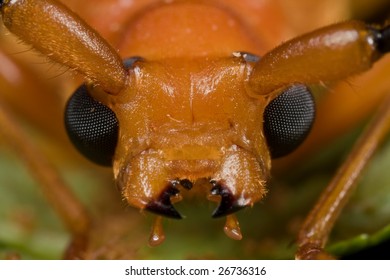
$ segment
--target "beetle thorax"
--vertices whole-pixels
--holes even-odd
[[[223,5],[211,5],[205,1],[169,1],[170,3],[161,3],[150,9],[144,10],[137,15],[129,24],[123,37],[118,46],[122,57],[137,56],[147,57],[149,59],[162,59],[176,57],[193,57],[202,56],[206,57],[221,56],[228,56],[232,51],[243,50],[251,52],[256,52],[264,50],[263,46],[256,40],[252,33],[244,23],[237,17],[235,13],[229,10]]]

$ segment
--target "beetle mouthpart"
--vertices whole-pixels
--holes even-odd
[[[149,245],[153,247],[157,246],[163,243],[165,239],[165,235],[162,224],[162,219],[164,219],[160,216],[157,216],[154,221],[149,239]]]
[[[242,235],[241,230],[239,226],[239,223],[235,215],[233,214],[226,216],[226,220],[225,224],[224,229],[225,234],[230,238],[236,240],[240,240],[242,239]]]
[[[185,189],[190,190],[192,189],[193,185],[193,184],[190,180],[186,179],[181,180],[179,181],[180,185],[184,187]]]
[[[182,219],[182,217],[178,211],[174,208],[172,204],[171,199],[172,196],[176,196],[179,192],[179,190],[177,189],[170,183],[167,188],[163,191],[158,199],[154,201],[148,203],[145,208],[147,210],[158,215],[164,216],[169,218],[178,219]]]
[[[233,213],[236,212],[241,209],[246,207],[249,204],[242,204],[242,201],[236,198],[229,189],[225,186],[217,182],[213,181],[210,182],[214,185],[213,186],[211,190],[211,195],[219,195],[221,196],[221,200],[219,206],[213,211],[212,215],[213,218],[217,218],[225,216]]]

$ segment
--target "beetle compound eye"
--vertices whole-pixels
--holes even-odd
[[[282,157],[290,153],[300,145],[309,133],[315,116],[315,106],[313,98],[308,88],[303,85],[300,84],[291,86],[280,95],[269,103],[266,108],[264,114],[264,132],[270,151],[272,158]]]
[[[89,94],[86,85],[82,85],[76,90],[67,103],[65,113],[65,125],[69,138],[78,150],[89,159],[98,164],[109,166],[112,164],[112,158],[114,154],[118,137],[118,121],[113,111],[106,106],[92,98]]]

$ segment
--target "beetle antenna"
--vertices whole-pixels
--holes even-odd
[[[49,0],[32,0],[16,1],[2,0],[0,4],[2,20],[8,30],[43,54],[45,54],[52,60],[77,71],[85,76],[87,80],[92,81],[95,85],[99,85],[105,92],[112,94],[117,94],[125,88],[127,81],[127,72],[117,51],[91,27],[81,18],[60,2]],[[34,16],[31,15],[31,11],[34,11]]]
[[[298,83],[305,84],[317,84],[323,82],[329,83],[361,73],[371,68],[381,55],[390,51],[390,27],[380,28],[373,27],[361,21],[352,20],[331,25],[302,35],[286,42],[267,53],[256,63],[249,78],[249,87],[253,91],[249,93],[255,97],[261,95],[283,92],[280,90],[290,85]]]

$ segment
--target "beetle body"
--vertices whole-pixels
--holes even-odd
[[[134,62],[134,67],[130,71],[130,88],[120,95],[108,97],[109,101],[104,101],[116,114],[120,125],[119,140],[114,161],[114,171],[115,177],[124,195],[130,204],[142,209],[153,207],[153,201],[157,200],[177,182],[188,180],[193,184],[199,179],[207,179],[228,186],[228,191],[238,202],[227,211],[253,204],[265,194],[264,183],[268,176],[270,165],[270,159],[262,131],[263,113],[268,99],[261,100],[250,98],[244,81],[248,78],[253,63],[248,62],[241,56],[233,57],[234,50],[253,50],[258,48],[251,38],[252,36],[229,11],[204,3],[180,3],[160,4],[136,17],[119,45],[122,57],[140,56],[146,58]],[[210,195],[211,185],[206,189],[200,184],[196,184],[195,193],[199,187],[205,195]],[[162,210],[168,216],[178,216],[166,210]]]
[[[129,21],[127,28],[118,44],[119,50],[122,57],[139,56],[147,58],[150,60],[163,59],[177,57],[182,58],[211,57],[226,57],[231,55],[234,49],[236,51],[244,50],[248,52],[258,51],[261,47],[260,43],[248,28],[237,17],[229,8],[220,7],[218,4],[193,1],[180,1],[167,4],[165,3],[159,3],[143,11],[142,10]]]
[[[170,217],[180,217],[171,204],[171,196],[181,199],[177,186],[186,181],[186,188],[196,192],[200,190],[213,200],[220,201],[220,205],[213,213],[214,217],[230,214],[260,200],[265,194],[265,183],[269,178],[270,162],[269,147],[262,128],[265,108],[275,95],[271,94],[255,99],[247,83],[254,64],[259,60],[257,56],[233,50],[251,51],[259,48],[255,38],[231,12],[216,5],[193,2],[174,2],[159,5],[139,15],[130,23],[128,31],[119,45],[122,57],[134,57],[129,66],[128,87],[119,94],[108,96],[106,100],[94,97],[110,107],[117,117],[119,125],[119,138],[113,162],[115,178],[124,196],[131,205]],[[179,47],[176,42],[183,42]]]

